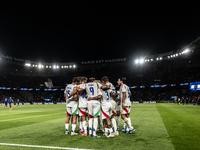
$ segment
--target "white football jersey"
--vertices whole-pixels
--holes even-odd
[[[102,92],[100,91],[99,84],[95,82],[89,82],[91,83],[87,83],[84,88],[83,86],[83,89],[86,89],[87,96],[88,98],[91,97],[95,97],[99,95],[102,95]],[[92,100],[90,101],[86,101],[89,102],[99,102],[99,100]]]
[[[91,83],[87,83],[85,87],[88,97],[94,97],[98,96],[98,90],[99,86],[98,83],[94,82],[89,82]]]
[[[102,91],[102,102],[101,100],[102,104],[105,103],[109,103],[111,100],[111,94],[109,94],[113,91],[110,89],[109,89],[105,91],[104,90],[100,90]]]
[[[65,90],[65,93],[67,97],[76,89],[76,85],[70,84],[68,85],[67,86]],[[68,104],[67,105],[68,107],[72,107],[76,104],[78,103],[78,99],[76,98],[74,98],[74,96],[70,97],[68,100]]]
[[[111,89],[111,90],[114,95],[115,95],[115,88],[112,83],[109,82],[105,84]],[[114,100],[112,96],[111,95],[110,100]]]
[[[131,106],[130,97],[130,92],[129,88],[126,84],[122,84],[124,85],[121,85],[120,89],[119,92],[120,90],[120,95],[121,101],[122,103],[123,97],[123,93],[125,92],[126,93],[126,97],[124,103],[125,106]]]
[[[82,90],[84,91],[79,92],[79,108],[83,108],[87,107],[87,95],[86,90]],[[85,89],[86,84],[81,84],[76,87],[78,87],[84,89]]]

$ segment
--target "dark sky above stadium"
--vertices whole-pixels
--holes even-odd
[[[187,45],[194,40],[200,35],[200,30],[199,11],[196,4],[189,5],[188,1],[184,6],[179,4],[176,6],[172,3],[145,3],[143,0],[140,4],[133,1],[128,2],[106,1],[68,1],[34,0],[22,1],[17,0],[11,1],[8,0],[0,3],[0,54],[8,55],[33,61],[52,62],[63,62],[87,60],[103,59],[142,56],[161,53],[178,50]]]

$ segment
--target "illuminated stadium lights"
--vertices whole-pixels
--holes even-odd
[[[167,56],[168,60],[170,57],[171,56]]]
[[[178,56],[178,54],[175,55]]]
[[[55,66],[54,64],[53,69],[56,69],[56,65]]]
[[[150,60],[153,61],[153,59]]]
[[[190,50],[189,49],[185,49],[182,53],[183,54],[190,52]]]
[[[48,66],[45,67],[48,68]]]
[[[73,68],[76,68],[76,65],[73,65]]]
[[[140,59],[140,62],[141,64],[144,63],[144,59]]]
[[[29,63],[25,63],[25,67],[26,66],[30,67],[32,65]]]
[[[138,64],[139,62],[138,58],[137,60],[136,58],[135,63]]]
[[[62,65],[61,68],[64,68]]]
[[[69,67],[72,68],[71,64]]]
[[[159,58],[156,58],[156,60],[159,60]]]
[[[51,66],[48,67],[51,68]]]
[[[44,66],[40,64],[39,63],[38,68],[43,68]]]
[[[56,68],[58,69],[59,68],[58,64]]]
[[[160,60],[162,60],[162,57],[160,57]]]

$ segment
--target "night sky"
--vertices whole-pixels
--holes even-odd
[[[23,1],[16,0],[14,1],[7,1],[0,4],[0,54],[26,59],[33,61],[50,62],[62,62],[116,58],[142,56],[161,53],[178,50],[195,40],[200,34],[200,14],[196,3],[189,7],[186,3],[184,7],[179,5],[160,3],[152,3],[146,4],[145,2],[137,3],[125,3],[113,1],[108,3],[108,1],[76,1],[74,0],[70,2],[37,0],[33,1],[29,0]]]

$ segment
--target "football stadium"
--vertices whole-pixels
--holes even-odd
[[[119,14],[109,7],[106,12],[101,12],[95,2],[95,6],[88,2],[78,2],[58,4],[53,1],[30,1],[13,1],[6,7],[2,7],[0,14],[1,23],[0,28],[0,150],[43,150],[47,149],[90,150],[98,149],[111,150],[194,150],[200,149],[200,59],[200,37],[192,34],[189,30],[180,31],[175,33],[170,29],[165,32],[169,37],[168,42],[161,43],[167,39],[151,35],[147,38],[141,33],[152,34],[155,28],[146,29],[148,17],[147,11],[143,14],[135,14],[139,19],[147,17],[144,23],[138,21],[138,26],[134,26],[138,32],[134,31],[135,37],[131,39],[132,30],[130,26],[137,22],[131,21],[125,22],[130,17],[126,14]],[[136,53],[133,49],[140,45],[145,45],[150,49],[142,51],[139,47]],[[192,38],[187,39],[182,36],[184,31]],[[156,50],[155,45],[161,45],[162,50]],[[153,43],[152,47],[148,46],[146,39]],[[127,41],[131,40],[138,41],[132,45]],[[74,12],[67,16],[65,10]],[[65,16],[70,20],[60,21]],[[69,47],[62,45],[62,39]],[[172,14],[167,13],[167,17],[171,18]],[[116,50],[107,50],[115,46]],[[128,7],[126,4],[124,9],[125,13]],[[125,38],[126,42],[118,42]],[[154,24],[160,26],[160,21]],[[156,39],[156,44],[151,39]],[[132,49],[128,51],[130,44]],[[78,11],[76,15],[75,7]],[[191,26],[191,30],[196,28]],[[144,28],[140,27],[145,24]]]

